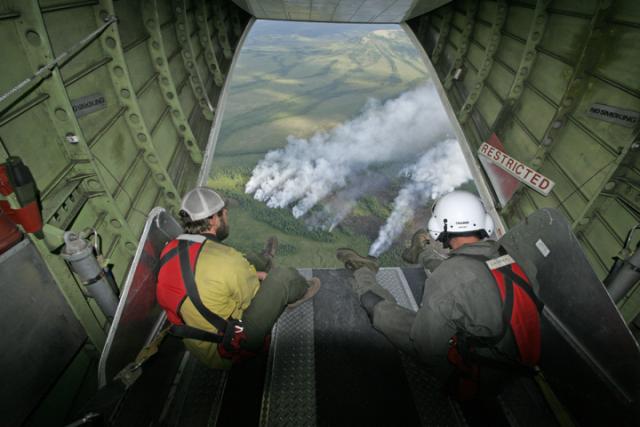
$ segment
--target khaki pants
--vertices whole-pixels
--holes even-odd
[[[306,279],[293,268],[276,267],[272,265],[272,260],[256,254],[247,254],[246,259],[259,271],[269,272],[267,278],[262,282],[258,291],[243,315],[244,330],[247,338],[243,343],[243,347],[247,350],[255,351],[261,348],[265,338],[270,332],[273,326],[288,304],[296,301],[303,297],[308,287]]]

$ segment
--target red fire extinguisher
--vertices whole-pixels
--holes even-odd
[[[19,157],[12,156],[6,159],[6,163],[0,165],[0,194],[6,199],[0,200],[0,207],[13,222],[22,226],[25,232],[30,233],[34,233],[37,238],[43,238],[42,227],[43,227],[42,218],[38,201],[38,193],[35,181],[28,167],[22,161]],[[12,207],[6,197],[11,196],[9,195],[14,194],[19,206]]]
[[[17,243],[22,239],[22,234],[19,230],[14,222],[7,216],[1,208],[0,211],[0,255],[6,251]]]

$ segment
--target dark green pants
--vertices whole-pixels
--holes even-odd
[[[306,279],[293,268],[273,267],[270,259],[254,254],[247,254],[246,259],[253,264],[257,271],[267,271],[269,276],[262,282],[258,291],[243,315],[244,330],[247,338],[243,345],[245,349],[255,351],[262,347],[265,338],[270,332],[273,326],[288,304],[298,300],[304,295],[308,287]]]

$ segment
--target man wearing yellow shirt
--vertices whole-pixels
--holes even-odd
[[[214,368],[229,368],[231,364],[253,355],[268,345],[270,330],[287,305],[297,305],[315,295],[321,285],[317,277],[308,281],[293,268],[272,267],[272,254],[258,255],[244,255],[221,242],[229,235],[228,212],[223,199],[212,189],[205,187],[197,187],[186,194],[182,201],[180,214],[186,233],[166,245],[161,254],[157,291],[158,302],[166,311],[168,320],[173,324],[171,333],[183,337],[185,345],[195,356],[207,365]]]

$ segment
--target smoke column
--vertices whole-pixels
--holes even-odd
[[[369,255],[378,256],[387,250],[402,231],[406,223],[412,219],[416,208],[431,199],[435,199],[442,194],[453,190],[472,178],[461,150],[457,141],[451,139],[438,143],[431,148],[412,166],[406,168],[400,172],[410,180],[400,191],[394,202],[393,210],[385,224],[380,230],[378,237],[369,250]]]
[[[298,219],[328,196],[349,185],[352,178],[372,165],[397,161],[405,162],[428,149],[435,142],[444,140],[453,136],[448,119],[433,85],[428,84],[402,94],[397,98],[381,103],[370,99],[359,116],[327,132],[319,132],[307,139],[289,136],[287,147],[270,152],[255,167],[245,189],[246,193],[253,194],[255,199],[265,202],[267,206],[283,208],[291,206],[293,215]]]
[[[349,186],[330,196],[322,202],[322,209],[312,212],[305,220],[306,224],[313,229],[319,228],[330,232],[348,216],[355,207],[359,199],[375,190],[384,186],[388,180],[380,174],[375,174],[367,171],[353,178]]]

